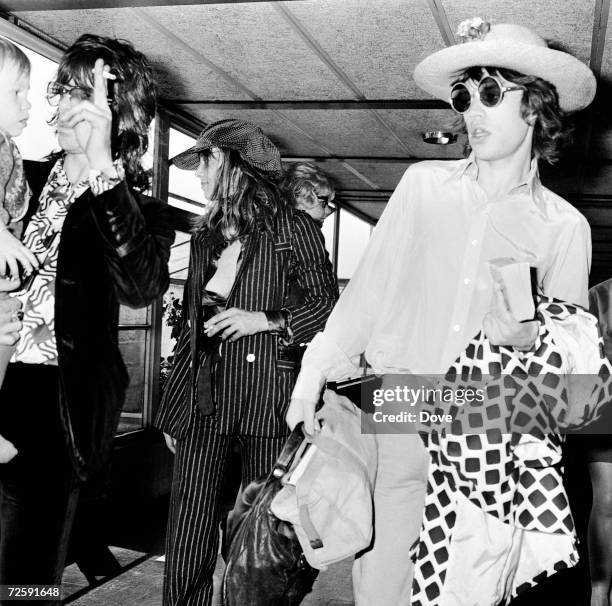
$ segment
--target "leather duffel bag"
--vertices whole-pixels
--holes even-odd
[[[223,581],[223,602],[225,606],[297,606],[311,590],[318,571],[310,566],[304,557],[302,549],[291,524],[280,520],[271,512],[270,506],[273,499],[283,486],[283,480],[291,471],[298,461],[305,446],[304,434],[300,423],[292,432],[268,477],[250,484],[242,493],[228,519],[226,565]]]

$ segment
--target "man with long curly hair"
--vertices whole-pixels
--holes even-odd
[[[58,584],[61,579],[72,515],[81,483],[105,466],[129,380],[119,352],[117,331],[119,304],[143,308],[167,289],[169,251],[174,235],[166,205],[143,194],[149,182],[140,161],[148,146],[148,130],[155,111],[156,89],[152,71],[145,57],[126,42],[84,34],[68,49],[59,64],[56,80],[48,85],[48,101],[58,109],[54,118],[61,152],[47,161],[26,163],[26,175],[33,193],[24,234],[24,243],[38,256],[39,270],[25,277],[17,296],[23,304],[23,327],[0,393],[3,432],[15,445],[19,453],[0,469],[0,585]]]

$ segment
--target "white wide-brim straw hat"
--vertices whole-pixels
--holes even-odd
[[[560,108],[567,112],[577,111],[588,106],[594,98],[596,90],[596,79],[589,67],[568,53],[549,48],[545,40],[527,27],[506,23],[491,24],[479,18],[461,22],[458,33],[464,42],[446,48],[427,57],[415,67],[414,78],[419,86],[436,97],[448,101],[452,84],[460,73],[471,67],[486,66],[506,68],[528,75],[536,76],[554,85],[558,93]]]

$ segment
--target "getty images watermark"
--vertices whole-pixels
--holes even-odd
[[[372,403],[375,409],[372,415],[374,423],[415,423],[438,422],[451,423],[453,419],[451,412],[443,413],[430,406],[424,407],[424,405],[439,403],[449,404],[453,403],[458,406],[476,402],[483,403],[485,398],[485,390],[481,388],[460,388],[456,390],[421,386],[416,388],[405,385],[396,385],[392,387],[374,389],[372,396]],[[416,410],[396,410],[384,412],[386,404],[406,404]]]
[[[612,434],[612,396],[602,386],[602,379],[596,375],[557,375],[548,373],[537,376],[517,375],[480,375],[467,378],[456,375],[385,375],[381,377],[370,377],[351,393],[344,394],[362,409],[362,432],[367,433],[413,433],[434,431],[455,434],[478,434],[493,430],[504,433],[525,433],[538,434],[578,432],[585,433]]]

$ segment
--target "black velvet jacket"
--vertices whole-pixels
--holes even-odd
[[[160,201],[137,193],[123,182],[97,197],[88,190],[77,199],[68,211],[62,231],[58,256],[55,301],[55,331],[58,351],[61,417],[75,473],[82,480],[101,467],[109,455],[128,383],[128,376],[118,348],[118,315],[120,303],[133,307],[145,307],[168,288],[168,261],[174,233],[168,207]],[[26,222],[35,212],[42,189],[53,166],[54,162],[25,162],[26,174],[33,193],[31,205]]]

